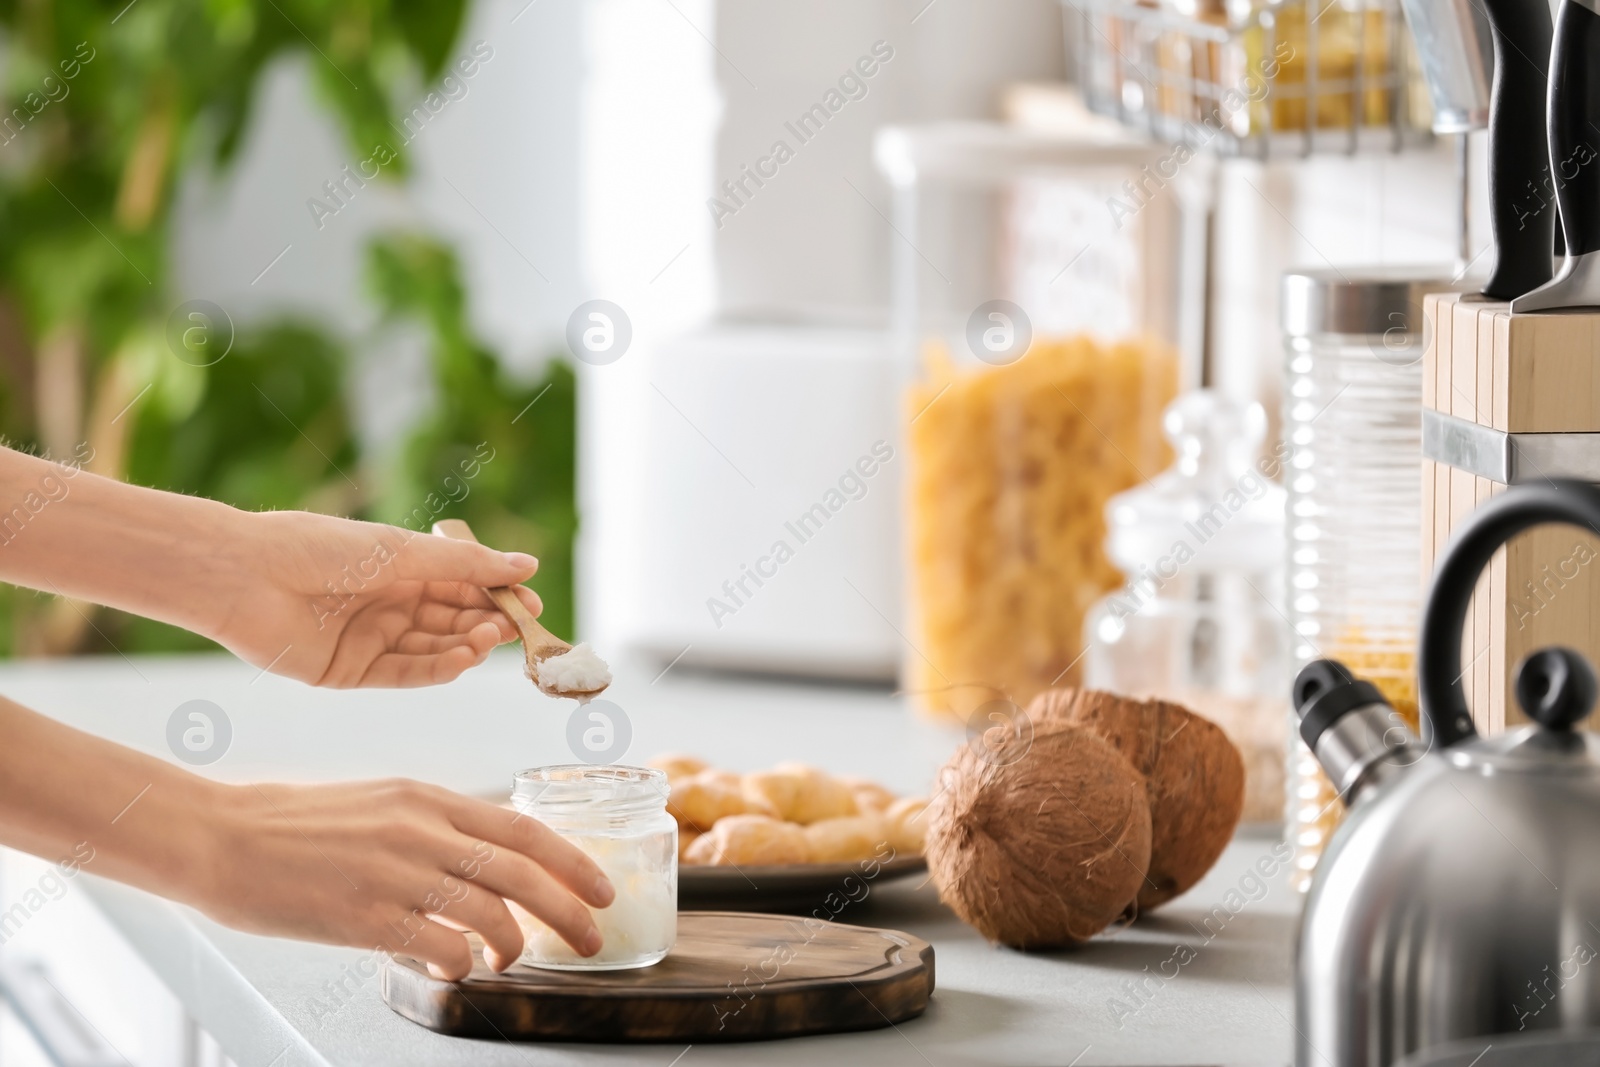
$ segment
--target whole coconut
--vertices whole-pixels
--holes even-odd
[[[946,904],[989,939],[1024,950],[1057,947],[1086,941],[1121,916],[1137,895],[1150,857],[1151,821],[1142,778],[1114,748],[1089,729],[1063,725],[1029,738],[991,730],[992,746],[964,745],[941,770],[938,793],[928,808],[926,850],[930,871]]]
[[[1222,854],[1233,834],[1243,810],[1245,781],[1243,761],[1236,747],[1216,724],[1176,704],[1157,700],[1141,701],[1093,690],[1065,688],[1042,692],[1026,709],[1038,732],[1069,724],[1089,728],[1112,745],[1145,777],[1152,828],[1151,860],[1137,899],[1140,910],[1149,910],[1187,891],[1200,880]]]

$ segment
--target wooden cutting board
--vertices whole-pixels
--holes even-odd
[[[733,912],[684,912],[679,914],[678,939],[672,954],[652,967],[622,971],[552,971],[517,965],[501,975],[487,969],[476,942],[474,971],[457,984],[431,978],[423,963],[404,957],[388,960],[381,975],[383,1000],[397,1013],[432,1030],[449,1035],[516,1040],[626,1042],[747,1040],[881,1028],[918,1016],[925,1010],[934,986],[934,954],[931,944],[905,933],[791,917]]]

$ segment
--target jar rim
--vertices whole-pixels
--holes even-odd
[[[519,805],[627,805],[665,803],[670,788],[665,773],[658,769],[620,765],[560,764],[526,769],[515,774],[513,784],[513,801]]]

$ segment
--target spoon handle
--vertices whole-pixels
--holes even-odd
[[[512,621],[521,635],[529,660],[541,660],[568,650],[570,646],[546,630],[523,604],[511,587],[504,586],[485,589],[493,602]],[[434,523],[433,534],[459,540],[480,543],[466,522],[458,519],[445,519]]]

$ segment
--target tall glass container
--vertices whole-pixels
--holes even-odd
[[[993,715],[996,700],[1023,706],[1042,689],[1081,682],[1084,614],[1122,578],[1104,552],[1104,506],[1111,496],[1161,472],[1170,457],[1160,432],[1161,411],[1176,392],[1179,357],[1199,318],[1179,297],[1185,266],[1186,174],[1165,149],[1088,122],[1082,136],[1052,136],[969,122],[890,128],[877,135],[876,160],[893,189],[893,330],[904,370],[908,569],[905,684],[923,707],[965,719]]]
[[[1373,682],[1415,729],[1418,711],[1415,660],[1424,576],[1420,573],[1422,356],[1426,343],[1422,308],[1424,294],[1453,289],[1447,270],[1437,269],[1361,269],[1292,271],[1284,276],[1281,311],[1287,358],[1285,432],[1289,443],[1287,547],[1288,595],[1296,668],[1315,658],[1335,658]],[[1294,852],[1294,885],[1304,891],[1330,834],[1342,818],[1344,808],[1314,758],[1291,729],[1287,825]]]

